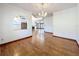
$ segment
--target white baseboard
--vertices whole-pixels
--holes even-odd
[[[78,44],[79,46],[79,40],[76,40]]]
[[[76,39],[72,38],[66,36],[60,35],[53,34],[53,36],[61,37],[64,38],[73,40],[77,40]]]
[[[16,39],[9,41],[4,42],[0,42],[0,45],[12,42],[18,40],[26,38],[33,36],[31,35],[27,36],[22,38]]]
[[[75,38],[71,38],[67,37],[54,34],[52,35],[56,36],[69,39],[76,40],[76,41],[79,46],[79,39]]]

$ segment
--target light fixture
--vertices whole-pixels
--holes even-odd
[[[43,17],[47,16],[47,12],[41,11],[42,12],[37,14],[41,17]]]
[[[46,3],[42,3],[40,4],[41,8],[41,13],[40,11],[39,16],[43,17],[47,16],[46,7],[47,9],[48,4]]]
[[[47,10],[48,4],[46,3],[39,3],[41,4],[36,4],[37,8],[41,11],[40,12],[33,15],[36,17],[46,17],[47,15],[46,8]]]

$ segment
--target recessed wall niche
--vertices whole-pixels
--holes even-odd
[[[21,22],[21,27],[22,31],[23,29],[27,29],[27,22]]]
[[[27,20],[25,16],[17,16],[14,18],[13,25],[14,30],[26,30],[27,28]]]

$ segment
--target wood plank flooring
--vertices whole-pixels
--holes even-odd
[[[32,37],[25,39],[10,43],[6,44],[0,46],[0,55],[3,56],[79,56],[79,48],[76,42],[71,40],[68,40],[61,38],[56,37],[51,35],[53,34],[45,33],[45,39],[44,46],[42,46],[42,47],[38,45],[38,43],[33,44],[32,41]]]

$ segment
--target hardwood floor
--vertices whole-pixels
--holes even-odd
[[[32,37],[25,39],[10,43],[6,44],[0,46],[0,55],[3,56],[79,56],[79,47],[78,47],[76,42],[71,40],[68,40],[61,38],[56,37],[51,35],[53,34],[45,33],[45,41],[43,46],[39,46],[39,44],[37,43],[33,44],[32,41]]]

